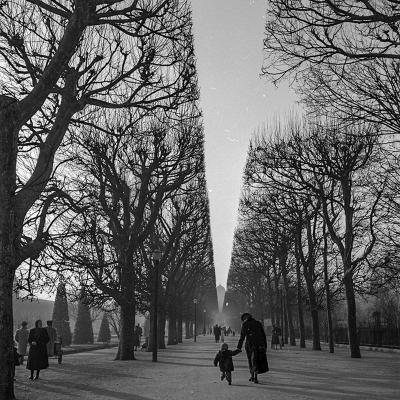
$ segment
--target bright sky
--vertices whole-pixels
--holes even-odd
[[[277,89],[260,76],[263,59],[262,47],[266,1],[262,0],[192,0],[195,46],[201,93],[201,106],[203,110],[206,142],[205,146],[207,179],[210,196],[211,219],[217,283],[225,287],[229,268],[234,230],[237,222],[237,213],[243,169],[250,137],[255,129],[279,115],[283,115],[293,107],[295,96],[285,85]]]

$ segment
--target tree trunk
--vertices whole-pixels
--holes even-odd
[[[318,306],[316,301],[316,297],[314,287],[310,277],[306,274],[306,280],[308,295],[309,300],[310,304],[312,323],[313,339],[313,350],[321,350],[320,339],[319,321]]]
[[[346,295],[347,309],[348,330],[350,350],[352,358],[361,358],[357,328],[356,315],[356,306],[354,290],[353,277],[351,270],[352,264],[352,255],[354,235],[353,218],[353,209],[351,205],[352,192],[351,185],[351,176],[349,175],[341,182],[343,193],[345,220],[345,238],[344,253],[343,251],[342,256],[344,275],[344,283]]]
[[[129,302],[121,304],[121,317],[120,338],[118,351],[116,359],[119,360],[134,360],[134,341],[135,319],[135,307]]]
[[[286,295],[285,296],[285,303],[287,322],[287,327],[285,327],[288,331],[290,339],[290,345],[292,346],[296,346],[295,333],[294,329],[292,311],[290,301],[288,282],[287,280],[286,271],[285,272],[284,279],[285,291]]]
[[[287,344],[289,343],[289,335],[288,322],[287,307],[287,303],[286,296],[284,296],[284,302],[283,306],[284,314],[283,312],[284,318],[284,343]]]
[[[179,314],[178,316],[177,327],[178,343],[182,343],[183,341],[183,330],[182,323],[183,325],[182,316]]]
[[[161,349],[165,349],[166,347],[165,340],[165,336],[166,316],[166,310],[162,307],[159,312],[158,327],[158,348]]]
[[[14,100],[5,96],[0,96],[0,210],[0,399],[5,400],[10,400],[15,398],[14,393],[14,386],[12,377],[13,365],[13,310],[12,305],[13,283],[16,266],[16,251],[17,239],[15,233],[16,219],[15,200],[16,178],[17,143],[17,134],[18,130],[14,125],[16,111],[12,105]]]
[[[331,300],[330,287],[329,275],[328,268],[328,256],[327,258],[328,247],[326,231],[326,226],[324,222],[323,226],[324,244],[323,254],[324,272],[325,293],[326,295],[327,319],[328,329],[329,345],[329,349],[330,353],[334,353],[333,325],[332,320]]]
[[[190,327],[191,338],[193,338],[195,333],[194,331],[195,327],[195,325],[191,320],[189,325]]]
[[[288,321],[289,333],[290,341],[290,345],[292,346],[296,346],[295,330],[294,329],[293,316],[290,301],[289,296],[286,296],[286,304]]]
[[[305,333],[304,314],[303,310],[302,293],[301,271],[300,267],[300,263],[297,257],[296,258],[296,266],[297,288],[297,296],[298,314],[299,324],[300,344],[300,348],[304,348],[306,347],[305,338]]]
[[[176,311],[173,306],[170,309],[168,321],[169,321],[168,328],[168,340],[167,344],[170,345],[175,345],[178,343],[177,334],[177,326]]]
[[[353,282],[352,275],[348,274],[344,279],[345,291],[346,293],[347,311],[348,331],[351,356],[353,358],[361,358],[357,328],[356,317],[356,304],[355,299]]]
[[[192,337],[191,334],[190,326],[190,322],[189,320],[185,320],[185,339],[190,339]]]
[[[14,361],[13,352],[13,323],[12,292],[13,275],[11,265],[4,261],[11,258],[4,247],[0,249],[0,334],[0,399],[9,400],[14,398],[14,389],[12,375]]]

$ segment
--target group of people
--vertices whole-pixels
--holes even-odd
[[[225,336],[229,336],[231,333],[234,337],[235,336],[235,332],[229,327],[228,328],[219,326],[217,323],[212,329],[212,331],[210,327],[210,335],[211,333],[214,335],[216,344],[217,343],[221,342],[225,342],[224,341]]]
[[[25,356],[28,355],[27,364],[26,368],[31,371],[29,379],[34,380],[39,379],[40,371],[49,367],[48,357],[54,356],[54,348],[57,337],[57,331],[52,325],[52,321],[47,321],[47,326],[44,328],[40,319],[35,322],[35,327],[29,330],[26,321],[21,322],[21,328],[16,331],[15,338],[16,345],[14,348],[14,366],[23,365]]]
[[[238,354],[242,351],[243,344],[246,339],[245,347],[250,373],[250,381],[258,384],[258,374],[267,372],[269,369],[266,353],[267,343],[265,332],[261,322],[256,320],[248,313],[244,313],[241,317],[242,325],[240,337],[237,346],[236,350],[229,350],[228,343],[223,343],[220,350],[216,355],[214,361],[214,365],[219,366],[221,373],[221,380],[226,379],[230,386],[232,382],[232,372],[234,368],[232,357]]]

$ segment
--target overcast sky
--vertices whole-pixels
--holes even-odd
[[[203,110],[206,142],[206,166],[208,186],[210,192],[211,224],[213,239],[217,284],[226,285],[232,247],[233,234],[237,221],[237,212],[243,171],[250,135],[260,126],[277,116],[285,114],[294,104],[294,94],[285,86],[276,89],[260,76],[263,57],[262,45],[266,2],[262,0],[192,0],[195,44],[201,96],[201,106]]]

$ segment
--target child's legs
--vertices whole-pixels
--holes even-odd
[[[232,379],[231,371],[227,371],[226,373],[225,371],[226,378],[229,383],[230,381],[231,383]]]

